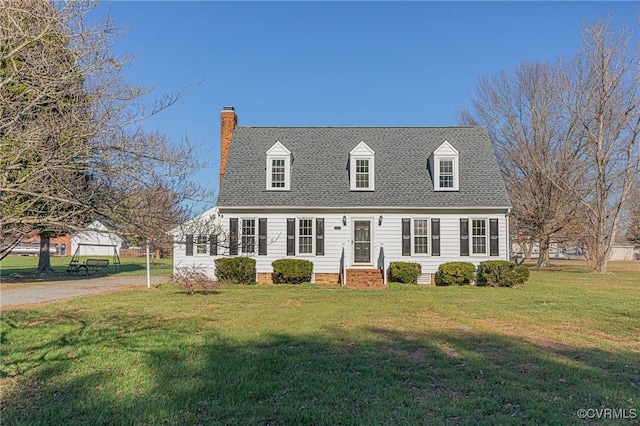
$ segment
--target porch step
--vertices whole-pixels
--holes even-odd
[[[346,288],[370,289],[380,289],[385,288],[383,273],[380,269],[346,269],[347,284]]]

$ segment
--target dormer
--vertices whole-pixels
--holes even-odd
[[[433,175],[434,191],[459,191],[459,156],[458,152],[446,139],[433,153],[431,157],[431,168]]]
[[[350,153],[350,189],[354,191],[373,191],[375,188],[375,152],[362,140]]]
[[[266,189],[269,191],[286,191],[290,189],[291,152],[278,140],[266,153]]]

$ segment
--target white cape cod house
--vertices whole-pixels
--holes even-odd
[[[262,283],[271,283],[272,261],[284,258],[308,259],[314,264],[313,281],[317,283],[340,283],[349,287],[375,287],[385,285],[389,264],[394,261],[415,262],[422,265],[421,283],[433,283],[439,264],[451,261],[469,261],[475,264],[490,259],[509,259],[508,218],[510,203],[487,131],[479,126],[442,127],[246,127],[237,125],[237,117],[233,107],[225,107],[221,114],[221,184],[217,205],[222,233],[187,236],[175,245],[175,263],[180,264],[188,256],[191,264],[198,259],[214,275],[213,259],[225,256],[250,256],[256,260],[256,280]],[[193,249],[193,241],[202,243],[199,251]]]

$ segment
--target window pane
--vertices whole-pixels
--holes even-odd
[[[439,183],[441,188],[453,188],[453,160],[440,160],[440,170]]]
[[[441,160],[440,163],[440,172],[443,174],[452,174],[453,172],[453,161],[451,160]]]
[[[414,253],[419,254],[428,254],[428,220],[414,220]]]
[[[197,234],[195,243],[196,245],[196,254],[206,254],[207,252],[207,236],[205,235],[198,235]]]
[[[312,253],[313,247],[313,219],[299,219],[299,253],[304,254],[308,254]]]
[[[255,219],[242,219],[242,253],[255,253]]]
[[[441,174],[440,179],[440,187],[443,188],[453,188],[453,176],[442,176]]]
[[[472,222],[472,252],[475,254],[486,254],[486,220],[477,220],[473,219]]]
[[[356,182],[356,188],[369,188],[369,160],[364,159],[362,160],[356,160],[356,172],[355,176]]]
[[[272,180],[271,184],[272,188],[285,188],[285,159],[272,159]]]

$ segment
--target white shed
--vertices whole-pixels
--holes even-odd
[[[612,247],[610,260],[619,261],[630,261],[636,259],[635,252],[635,246],[630,244],[621,245],[619,244]]]
[[[77,247],[81,247],[79,254],[81,256],[112,256],[114,252],[118,253],[125,239],[117,234],[101,222],[97,220],[87,226],[86,230],[74,233],[71,238],[71,253],[76,253]]]

